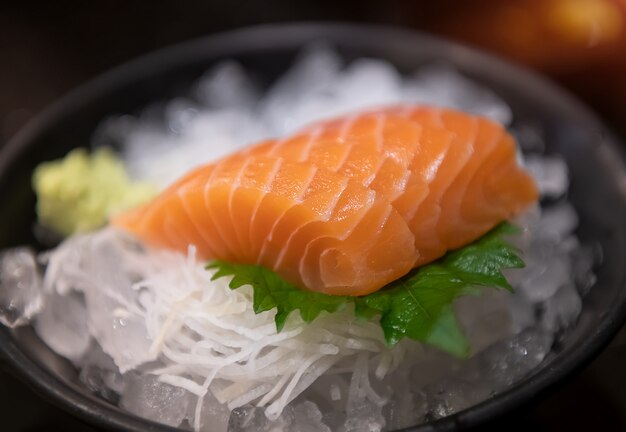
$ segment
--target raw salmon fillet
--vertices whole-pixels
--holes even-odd
[[[466,245],[537,200],[538,194],[534,181],[517,163],[515,141],[501,126],[487,119],[448,109],[417,106],[395,106],[317,123],[289,137],[265,141],[211,164],[195,169],[169,187],[150,203],[114,218],[113,224],[124,228],[151,245],[186,251],[189,245],[195,245],[201,258],[264,265],[302,288],[336,295],[365,295],[404,275],[414,267],[433,261],[451,250]]]

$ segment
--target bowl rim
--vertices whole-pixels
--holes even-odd
[[[90,80],[67,93],[37,115],[6,143],[0,151],[0,177],[6,171],[13,161],[28,149],[28,143],[56,122],[60,118],[104,94],[110,89],[143,75],[148,71],[166,71],[192,59],[198,52],[210,51],[210,57],[228,57],[229,51],[258,50],[294,45],[293,40],[310,41],[322,38],[344,40],[346,34],[378,34],[399,41],[434,45],[459,58],[470,58],[507,77],[507,81],[523,80],[567,114],[602,132],[604,139],[602,143],[614,156],[615,172],[626,182],[625,154],[615,138],[597,117],[575,97],[538,74],[518,65],[511,64],[493,55],[434,36],[410,29],[387,25],[338,22],[298,22],[294,23],[264,24],[232,30],[198,38],[159,49],[122,64]],[[522,386],[516,386],[478,404],[436,421],[403,429],[416,432],[456,430],[461,427],[476,427],[526,404],[531,398],[545,393],[588,364],[611,340],[626,320],[626,294],[623,293],[609,311],[588,342],[574,348],[570,356],[562,361],[560,367],[540,370],[525,379]],[[179,431],[179,429],[143,419],[122,410],[94,396],[87,396],[76,387],[59,379],[20,349],[14,337],[15,331],[0,325],[0,359],[6,367],[39,394],[49,396],[54,404],[88,423],[96,423],[109,429],[139,431]]]

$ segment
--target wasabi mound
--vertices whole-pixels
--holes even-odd
[[[156,188],[148,183],[133,182],[128,176],[123,164],[111,149],[101,148],[90,154],[84,149],[75,149],[62,159],[40,164],[36,169],[33,176],[33,186],[37,196],[37,210],[39,221],[42,225],[52,229],[65,236],[77,233],[88,232],[106,224],[110,216],[118,212],[135,206],[147,201],[156,194]]]

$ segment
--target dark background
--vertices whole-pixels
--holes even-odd
[[[439,34],[485,48],[536,69],[569,88],[587,101],[624,140],[626,134],[626,24],[615,37],[615,20],[598,11],[583,12],[588,16],[600,17],[588,27],[595,31],[593,39],[583,37],[586,23],[567,18],[565,27],[552,17],[559,12],[559,3],[575,3],[571,0],[512,0],[504,3],[497,0],[430,1],[408,0],[375,1],[243,0],[226,2],[206,0],[123,1],[117,0],[16,2],[0,1],[0,147],[26,122],[47,105],[69,90],[108,69],[142,54],[170,44],[228,29],[261,23],[305,20],[371,22],[394,24]],[[551,396],[504,419],[492,426],[493,430],[526,431],[579,430],[626,431],[626,331],[622,330],[616,339],[593,363]],[[92,429],[51,406],[5,372],[0,372],[0,431],[83,431]],[[626,18],[626,0],[588,0],[607,4],[607,9]],[[510,26],[495,25],[512,16]]]

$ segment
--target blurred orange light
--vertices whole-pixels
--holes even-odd
[[[562,37],[572,42],[592,46],[618,38],[623,30],[623,18],[619,7],[613,2],[606,0],[549,0],[545,2],[546,11],[545,15],[547,25],[556,33]]]

